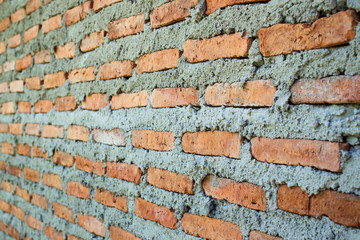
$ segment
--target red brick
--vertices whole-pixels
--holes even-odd
[[[65,84],[66,80],[66,73],[62,71],[61,72],[50,74],[44,76],[44,85],[46,89],[51,88],[59,87],[60,86],[64,84]]]
[[[70,234],[67,234],[67,240],[84,240],[82,238],[74,236]]]
[[[9,132],[14,135],[21,135],[23,131],[22,130],[22,123],[10,123],[9,126]]]
[[[115,3],[123,1],[121,0],[94,0],[93,4],[93,8],[94,12],[98,12],[99,11],[103,8],[107,7]]]
[[[25,44],[31,40],[37,37],[38,33],[40,29],[40,25],[38,24],[28,29],[24,32],[24,44]]]
[[[22,172],[22,170],[20,166],[16,166],[10,165],[8,167],[8,173],[10,174],[18,177],[21,178]]]
[[[58,164],[69,167],[72,167],[75,161],[74,157],[70,154],[62,151],[55,151],[54,155],[53,156],[53,162],[56,164]]]
[[[41,100],[37,101],[34,105],[34,112],[37,113],[46,113],[50,112],[53,107],[53,102],[50,100]]]
[[[66,184],[66,193],[69,195],[84,199],[90,199],[90,197],[89,192],[90,192],[89,188],[82,185],[81,183],[73,181],[71,181]]]
[[[6,171],[7,165],[6,167],[6,162],[4,161],[0,161],[0,170],[2,171]]]
[[[93,161],[89,159],[87,159],[79,155],[76,155],[76,167],[80,170],[87,172],[91,172],[97,175],[101,176],[105,175],[105,170],[104,163],[100,161]]]
[[[30,202],[30,196],[29,192],[25,189],[21,188],[22,187],[17,186],[16,191],[16,195],[24,199],[25,201]]]
[[[93,132],[93,137],[95,142],[106,144],[108,145],[125,146],[126,144],[125,136],[123,131],[119,129],[106,130],[100,129],[94,129]]]
[[[171,132],[162,132],[150,130],[133,130],[132,133],[132,143],[134,147],[141,148],[154,150],[163,151],[169,151],[173,149],[175,140],[174,134]]]
[[[291,102],[295,104],[323,104],[325,103],[332,104],[355,103],[360,104],[360,75],[352,77],[340,76],[330,78],[316,79],[301,79],[295,82],[291,89]]]
[[[23,8],[21,8],[19,9],[13,13],[11,15],[11,21],[12,23],[16,23],[20,21],[26,17],[25,9]]]
[[[30,215],[28,215],[26,222],[28,226],[39,231],[42,231],[43,223],[37,219],[33,217]]]
[[[48,199],[45,197],[37,194],[33,194],[31,199],[33,204],[45,210],[48,210]]]
[[[78,224],[83,228],[90,232],[100,236],[104,237],[105,235],[106,230],[104,222],[99,220],[96,218],[95,217],[82,214],[78,213],[77,216]]]
[[[173,68],[177,68],[178,61],[181,55],[181,53],[178,49],[174,48],[176,49],[167,49],[147,54],[140,57],[137,64],[137,71],[138,75],[139,73],[154,72]]]
[[[9,125],[6,123],[0,123],[0,133],[8,133],[9,131]]]
[[[269,235],[270,234],[263,233],[259,231],[251,231],[250,233],[249,240],[283,240],[282,238]]]
[[[43,1],[39,0],[29,0],[26,5],[26,14],[29,14],[33,12],[42,7],[42,3],[41,2]]]
[[[7,226],[4,224],[5,223],[0,220],[0,231],[4,232],[5,234],[7,230],[6,231]]]
[[[11,205],[11,211],[12,215],[13,215],[17,218],[22,221],[25,221],[25,213],[22,209],[15,205]]]
[[[145,31],[144,30],[145,19],[144,14],[138,14],[138,15],[120,19],[109,23],[108,26],[109,35],[108,36],[110,40],[112,40],[135,34],[141,32]]]
[[[0,20],[0,32],[4,31],[5,30],[10,27],[10,17],[6,17]]]
[[[83,109],[96,111],[109,105],[110,101],[107,98],[106,94],[96,93],[88,96],[87,95],[85,99],[82,103],[81,108]]]
[[[301,187],[287,187],[286,185],[282,185],[278,188],[277,203],[279,208],[289,212],[295,213],[301,215],[307,215],[309,214],[310,206],[310,198],[307,193],[300,188]]]
[[[4,102],[3,104],[2,113],[5,114],[14,114],[15,112],[15,102]]]
[[[88,127],[75,125],[70,125],[67,130],[67,138],[73,140],[77,140],[87,142],[89,138],[90,134],[90,131]]]
[[[174,214],[174,211],[167,208],[163,206],[159,206],[153,203],[152,203],[140,198],[136,198],[135,200],[135,204],[134,211],[136,215],[145,219],[146,219],[157,222],[162,225],[168,228],[175,229],[177,229],[176,223],[178,221]]]
[[[350,146],[346,143],[337,143],[324,141],[300,139],[280,139],[258,138],[254,138],[251,140],[252,148],[252,153],[255,159],[261,161],[270,163],[292,165],[311,166],[319,169],[337,172],[341,172],[340,160],[341,150],[349,150]]]
[[[0,44],[0,54],[7,52],[6,51],[6,42],[5,41],[1,41]]]
[[[4,83],[0,83],[0,93],[7,93],[8,91],[8,83],[6,82],[2,82]]]
[[[205,39],[187,40],[184,45],[184,55],[187,61],[191,63],[201,62],[206,61],[213,59],[226,58],[234,58],[247,57],[250,48],[253,40],[252,38],[247,38],[246,35],[242,36],[241,33],[235,33],[233,34],[228,34],[214,37],[209,39]]]
[[[50,50],[48,49],[44,50],[42,50],[38,52],[34,55],[34,64],[38,64],[49,63],[51,61],[51,57]]]
[[[21,44],[21,34],[16,34],[18,35],[15,35],[9,38],[8,41],[8,47],[11,48],[15,48]]]
[[[8,235],[17,240],[18,240],[22,239],[20,238],[20,234],[19,231],[18,231],[13,227],[9,225],[7,229]]]
[[[10,71],[15,70],[16,62],[15,60],[11,60],[13,61],[8,61],[3,64],[3,71],[6,72]]]
[[[139,184],[143,173],[140,168],[138,168],[136,164],[121,163],[111,162],[107,162],[107,173],[109,177],[123,180],[133,182],[137,184]]]
[[[24,81],[22,80],[18,80],[14,81],[11,81],[9,85],[10,89],[10,92],[14,93],[15,92],[24,92]]]
[[[26,144],[17,144],[16,149],[17,147],[17,153],[20,155],[29,156],[30,158],[31,154],[31,149],[30,145]]]
[[[64,236],[62,232],[57,232],[53,227],[49,226],[45,226],[44,230],[44,234],[50,238],[50,239],[55,240],[63,240],[64,238]]]
[[[74,58],[75,56],[75,42],[69,42],[64,45],[60,46],[56,46],[55,54],[55,58],[58,59]]]
[[[297,51],[299,51],[337,46],[345,44],[354,39],[355,35],[355,27],[360,19],[355,10],[347,10],[334,14],[329,17],[323,17],[316,21],[311,25],[306,23],[294,24],[278,24],[267,28],[263,28],[258,31],[259,43],[261,53],[267,57],[282,54],[288,54]]]
[[[61,177],[57,175],[52,173],[44,173],[43,176],[42,181],[44,185],[62,190],[62,182],[60,178]]]
[[[124,196],[119,196],[114,193],[110,192],[111,191],[101,189],[97,189],[95,195],[95,200],[100,203],[110,207],[114,207],[122,211],[127,212],[128,212],[127,202],[127,198]]]
[[[1,153],[10,154],[10,155],[14,155],[14,146],[10,143],[6,142],[2,142],[1,145]]]
[[[73,215],[73,211],[69,208],[63,205],[56,202],[53,202],[53,210],[55,215],[63,219],[72,223],[75,223],[74,217]]]
[[[132,75],[132,71],[135,67],[135,63],[133,61],[127,60],[123,60],[125,61],[114,61],[101,65],[99,69],[99,77],[101,80],[105,80],[117,78],[122,77],[131,77]]]
[[[113,95],[111,99],[111,109],[113,110],[125,108],[144,107],[148,106],[147,105],[147,101],[148,95],[145,89],[143,91],[136,93],[124,93],[117,95]]]
[[[150,16],[151,27],[154,28],[158,28],[164,26],[169,25],[173,23],[185,20],[186,17],[190,16],[190,12],[187,8],[193,8],[198,4],[199,0],[176,0],[162,5],[154,9]]]
[[[193,88],[182,88],[178,87],[180,88],[162,88],[154,89],[150,97],[150,99],[152,107],[157,108],[171,107],[180,106],[194,105],[197,106],[199,105],[198,96],[198,91]]]
[[[88,15],[92,6],[92,2],[90,1],[88,1],[84,3],[65,12],[64,19],[65,17],[65,22],[66,26],[69,26],[78,22],[82,20],[86,17],[87,13]]]
[[[8,203],[0,199],[0,210],[4,211],[2,212],[10,213],[11,209],[11,205]]]
[[[58,111],[72,111],[76,109],[78,105],[77,104],[75,97],[76,96],[67,96],[63,97],[60,97],[56,98],[55,103],[55,110]]]
[[[41,148],[42,147],[32,146],[32,156],[34,157],[38,157],[43,158],[47,160],[48,160],[48,153],[47,151],[43,152]]]
[[[6,191],[12,194],[15,192],[15,186],[11,183],[7,181],[4,181],[4,179],[1,183],[1,188]]]
[[[235,133],[223,131],[208,131],[206,132],[198,132],[192,133],[188,132],[183,135],[182,145],[184,152],[197,154],[204,155],[225,156],[233,158],[239,158],[241,145],[244,140],[240,138],[238,133]]]
[[[110,229],[110,236],[111,240],[141,240],[141,239],[137,237],[133,234],[130,232],[124,230],[118,227],[114,226],[110,226],[109,231]]]
[[[94,67],[90,67],[86,68],[82,68],[73,70],[70,72],[68,77],[71,84],[82,82],[92,81],[95,80]]]
[[[194,183],[190,178],[188,175],[180,174],[175,172],[171,172],[166,170],[152,167],[150,167],[147,172],[147,176],[146,178],[148,183],[156,187],[164,189],[170,191],[181,193],[194,194],[193,191],[193,187]]]
[[[30,102],[26,101],[21,101],[17,103],[17,109],[19,113],[31,113],[31,111],[32,107]]]
[[[40,77],[30,77],[25,79],[25,83],[28,89],[33,90],[40,90],[41,88],[41,82]]]
[[[42,26],[42,32],[45,34],[56,29],[61,28],[61,25],[62,15],[58,15],[43,21]]]
[[[30,181],[39,183],[40,181],[40,175],[39,171],[26,167],[24,167],[24,178]]]
[[[27,123],[25,126],[25,133],[28,135],[40,136],[41,135],[40,126],[39,124],[33,123]]]

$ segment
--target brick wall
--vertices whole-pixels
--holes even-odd
[[[355,1],[235,0],[92,0],[0,0],[0,227],[0,239],[249,239],[358,239],[360,235],[360,47],[360,7]]]

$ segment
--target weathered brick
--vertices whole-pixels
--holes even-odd
[[[6,171],[7,168],[6,163],[5,161],[0,161],[0,171]]]
[[[18,177],[21,178],[22,174],[22,170],[20,166],[9,165],[8,168],[8,173],[10,174]]]
[[[15,48],[21,44],[21,34],[16,34],[18,35],[15,35],[9,38],[8,41],[8,47],[11,48]]]
[[[183,88],[177,87],[179,88],[160,88],[154,89],[150,97],[151,105],[152,107],[157,108],[171,107],[180,106],[194,105],[197,106],[199,105],[199,101],[198,94],[197,90],[193,88]]]
[[[270,0],[206,0],[207,4],[207,9],[206,14],[210,14],[214,12],[216,10],[220,8],[224,8],[224,7],[233,5],[237,4],[241,4],[257,2],[266,2]]]
[[[43,128],[42,137],[47,138],[64,138],[64,131],[62,126],[46,125],[44,125]]]
[[[24,44],[25,44],[31,40],[37,37],[38,33],[40,29],[40,25],[38,24],[28,29],[24,32]]]
[[[61,72],[45,75],[44,78],[44,86],[46,89],[51,88],[59,87],[60,86],[64,84],[65,84],[66,80],[66,73],[62,71],[59,71]]]
[[[12,194],[15,193],[15,186],[11,183],[7,181],[4,181],[4,179],[1,183],[1,188],[6,191]]]
[[[78,168],[80,170],[87,172],[91,172],[97,175],[101,176],[105,175],[105,170],[104,163],[100,161],[95,161],[88,159],[85,158],[79,155],[76,155],[76,168]]]
[[[110,192],[111,191],[101,189],[97,189],[95,195],[95,200],[100,203],[110,207],[114,207],[122,211],[127,212],[128,212],[127,202],[127,198],[124,196],[119,196],[114,193]]]
[[[140,14],[126,18],[123,18],[109,23],[108,26],[109,35],[108,36],[110,40],[112,40],[127,36],[137,34],[135,33],[143,32],[144,30],[145,19],[144,14]]]
[[[28,89],[33,90],[40,90],[41,88],[41,81],[40,77],[30,77],[25,79],[25,83]]]
[[[86,68],[82,68],[73,70],[70,72],[68,77],[71,84],[82,82],[92,81],[95,80],[94,67],[90,67]]]
[[[70,154],[62,151],[55,151],[55,152],[52,158],[53,158],[53,162],[56,164],[58,164],[69,167],[72,167],[75,161],[74,157]]]
[[[65,22],[66,26],[69,26],[78,22],[82,20],[86,17],[87,13],[88,15],[92,6],[92,2],[90,1],[88,1],[84,3],[69,10],[65,12],[64,19],[65,17]]]
[[[110,103],[111,102],[107,99],[107,95],[106,94],[96,93],[94,94],[93,94],[86,96],[85,100],[82,102],[81,107],[83,109],[96,111],[109,105]]]
[[[8,203],[0,199],[0,210],[4,211],[2,212],[10,213],[11,209],[11,205]]]
[[[41,148],[42,147],[32,146],[32,156],[34,157],[38,157],[43,158],[47,160],[48,160],[48,153],[47,151],[43,152]]]
[[[64,236],[62,232],[60,231],[55,231],[57,230],[50,226],[45,226],[44,229],[44,234],[50,238],[50,239],[55,240],[63,240],[64,238]]]
[[[39,231],[42,231],[43,223],[39,220],[35,218],[30,215],[28,215],[26,222],[26,224],[30,227]]]
[[[55,110],[58,111],[72,111],[76,109],[78,105],[77,104],[75,96],[66,96],[64,97],[60,97],[56,98],[55,103]]]
[[[0,133],[8,133],[9,131],[9,125],[6,123],[0,123]]]
[[[45,210],[48,210],[48,199],[45,197],[38,194],[33,194],[31,200],[32,203],[37,206]]]
[[[308,194],[299,187],[289,187],[285,185],[281,185],[278,189],[277,200],[277,204],[279,208],[289,212],[295,213],[301,215],[307,215],[309,214],[310,206],[310,198]]]
[[[185,20],[186,17],[190,16],[190,12],[187,8],[193,8],[198,4],[199,0],[176,0],[162,5],[154,9],[150,16],[151,27],[154,28],[158,28],[164,26],[169,25],[173,23]]]
[[[89,188],[82,185],[81,183],[73,181],[71,181],[66,184],[66,193],[69,195],[77,197],[83,199],[90,199],[90,197],[89,192],[90,192]]]
[[[93,137],[95,142],[106,144],[108,145],[125,146],[126,144],[125,136],[123,131],[119,129],[106,130],[100,129],[94,129],[93,132]]]
[[[99,32],[94,32],[86,36],[81,42],[80,46],[80,50],[83,52],[88,52],[93,50],[97,48],[103,44],[104,43],[104,39],[106,34],[104,30],[103,30]]]
[[[75,52],[75,42],[70,42],[60,46],[56,46],[55,54],[55,58],[58,59],[74,58],[76,53]]]
[[[300,139],[280,139],[258,138],[254,138],[251,140],[252,148],[252,153],[255,159],[264,162],[279,164],[293,165],[310,166],[320,169],[336,172],[341,172],[340,160],[341,150],[349,150],[350,146],[346,143],[339,143],[324,141]]]
[[[251,231],[250,233],[249,240],[283,240],[282,238],[273,236],[259,231]]]
[[[136,164],[121,163],[111,162],[107,162],[107,175],[110,177],[119,179],[132,182],[139,184],[143,173],[140,168],[138,168]]]
[[[43,34],[45,34],[56,29],[61,28],[61,25],[62,15],[58,15],[43,21],[42,26],[42,30]]]
[[[26,5],[26,14],[29,14],[33,12],[42,7],[42,3],[41,2],[43,1],[39,0],[29,0]]]
[[[55,215],[63,219],[72,223],[75,223],[74,215],[72,210],[69,208],[63,205],[56,202],[53,202],[53,210]]]
[[[226,58],[234,58],[247,57],[250,48],[253,40],[252,38],[247,38],[246,35],[242,36],[241,33],[235,33],[233,34],[229,34],[217,36],[209,39],[205,39],[187,40],[184,45],[184,55],[187,61],[191,63],[201,62],[206,61],[213,59]]]
[[[326,103],[331,104],[356,103],[360,103],[360,75],[352,77],[340,76],[330,78],[316,79],[301,79],[295,82],[295,83],[291,88],[291,102],[295,104],[322,104]]]
[[[24,178],[30,181],[39,183],[40,181],[40,175],[39,171],[26,167],[24,167]]]
[[[10,60],[12,61],[8,61],[3,64],[3,71],[6,72],[10,71],[15,70],[16,62],[15,60]]]
[[[31,146],[27,144],[17,144],[16,149],[17,147],[17,153],[20,155],[29,156],[30,158],[31,154]]]
[[[83,214],[78,213],[77,216],[77,220],[79,225],[83,228],[87,230],[87,231],[103,237],[105,236],[106,229],[105,226],[104,222],[97,219],[97,218]]]
[[[49,63],[51,61],[51,57],[50,50],[48,49],[44,50],[42,50],[38,52],[34,55],[34,64],[38,64]]]
[[[181,193],[194,194],[193,191],[193,187],[194,183],[190,178],[188,175],[180,174],[175,172],[171,172],[166,170],[152,167],[150,167],[147,172],[147,176],[146,178],[148,183],[159,188],[161,188],[170,191]]]
[[[131,77],[132,75],[132,71],[135,67],[135,63],[133,61],[127,60],[123,60],[125,61],[114,61],[101,65],[99,69],[99,77],[101,80],[105,80],[117,78],[122,77]]]
[[[110,236],[111,240],[141,240],[141,239],[137,237],[133,234],[131,232],[125,231],[125,230],[115,226],[110,226],[109,231],[110,229]]]
[[[94,0],[93,4],[93,8],[94,12],[98,12],[99,11],[103,8],[107,7],[115,3],[123,1],[121,0]]]
[[[6,53],[6,42],[5,41],[1,41],[0,44],[0,54],[4,53],[5,51]]]
[[[12,13],[10,17],[11,17],[11,21],[12,23],[16,23],[22,20],[26,17],[25,9],[23,8],[21,8],[19,9],[13,13]]]
[[[261,53],[267,57],[282,54],[288,54],[297,51],[331,47],[345,44],[355,38],[355,28],[360,19],[355,10],[347,10],[334,14],[329,17],[323,17],[316,21],[311,25],[306,23],[292,24],[278,24],[267,28],[263,28],[258,31],[259,43]]]
[[[41,100],[37,101],[34,105],[34,112],[37,113],[46,113],[50,112],[53,107],[53,102],[50,100]]]
[[[40,124],[34,123],[27,123],[25,126],[25,133],[28,135],[40,136],[41,134],[40,128]]]
[[[5,30],[10,27],[10,17],[6,17],[0,20],[0,32],[4,31]]]
[[[195,236],[204,238],[212,240],[221,239],[231,239],[242,240],[242,236],[241,232],[240,227],[230,222],[219,219],[196,215],[188,213],[184,213],[182,220],[181,218],[181,223],[183,230],[187,233]]]
[[[11,211],[12,215],[13,215],[20,220],[24,222],[25,220],[25,212],[19,207],[15,205],[11,205]]]
[[[150,130],[133,130],[132,133],[132,143],[134,147],[153,150],[164,151],[169,151],[173,149],[175,140],[174,133],[170,132],[162,132]]]
[[[32,107],[30,102],[26,101],[21,101],[17,103],[17,109],[19,113],[31,113],[31,111]]]
[[[75,125],[70,125],[67,130],[67,138],[73,140],[77,140],[87,142],[89,138],[90,134],[90,130],[88,127]]]
[[[84,240],[82,238],[74,236],[75,235],[67,234],[67,238],[65,239],[70,240]]]
[[[7,114],[14,114],[15,112],[15,102],[4,102],[3,105],[2,109],[2,113],[6,115]]]
[[[182,143],[183,151],[189,153],[204,155],[225,156],[233,158],[239,158],[241,145],[244,140],[240,138],[238,133],[235,133],[223,131],[208,131],[206,132],[198,132],[192,133],[188,132],[183,135]]]
[[[4,83],[0,83],[0,93],[7,93],[9,91],[8,86],[8,82],[2,82]]]
[[[7,231],[6,227],[7,229],[7,227],[4,222],[0,220],[0,231],[4,232],[5,234]]]
[[[10,143],[6,142],[2,142],[1,145],[1,153],[10,154],[10,155],[14,155],[14,146]]]
[[[20,232],[10,225],[8,225],[7,229],[8,235],[17,240],[18,240],[22,239],[20,237]]]
[[[14,93],[15,92],[24,92],[24,81],[22,80],[14,80],[16,81],[11,81],[9,85],[10,88],[10,92]]]
[[[25,189],[21,188],[22,187],[17,186],[16,191],[16,195],[24,199],[25,201],[30,202],[30,196],[29,192]]]
[[[22,128],[22,123],[10,123],[9,126],[9,132],[12,134],[17,135],[21,135],[23,133]]]
[[[117,95],[113,95],[111,99],[111,109],[113,110],[125,108],[144,107],[148,106],[147,105],[147,101],[148,95],[145,89],[143,91],[136,93],[124,93]]]
[[[144,55],[139,58],[137,65],[137,73],[143,73],[159,71],[173,68],[177,68],[178,61],[181,55],[181,53],[178,49],[174,48],[176,49],[167,49],[147,54]]]

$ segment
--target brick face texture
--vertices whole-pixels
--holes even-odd
[[[360,57],[359,6],[352,0],[330,5],[326,0],[279,1],[259,0],[126,0],[0,0],[0,239],[66,239],[71,240],[94,239],[247,239],[251,240],[312,239],[353,239],[360,235],[360,194],[359,187],[360,151]]]

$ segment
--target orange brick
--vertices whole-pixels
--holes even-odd
[[[34,157],[38,157],[43,158],[47,160],[48,160],[48,153],[47,151],[43,152],[41,148],[42,147],[32,146],[32,156]]]
[[[180,174],[162,169],[151,167],[150,167],[147,172],[147,176],[146,178],[148,183],[159,188],[161,188],[170,191],[181,193],[194,194],[193,191],[193,187],[194,183],[190,178],[188,175]]]
[[[5,41],[1,41],[0,44],[0,54],[4,53],[5,51],[6,53],[6,42]]]
[[[152,203],[140,198],[136,198],[135,201],[134,213],[138,216],[143,218],[146,219],[157,222],[162,225],[168,228],[175,229],[177,229],[177,219],[174,214],[174,211],[167,208],[163,206],[159,206],[153,203]]]
[[[6,82],[2,82],[4,83],[0,83],[0,93],[7,93],[8,91],[8,83]]]
[[[22,123],[10,123],[9,126],[9,132],[12,134],[17,135],[21,135],[23,131],[22,130]]]
[[[127,60],[123,60],[125,61],[114,61],[101,65],[99,69],[99,77],[101,80],[105,80],[117,78],[122,77],[131,77],[132,75],[132,71],[135,67],[135,63],[133,61]]]
[[[90,1],[88,1],[84,3],[67,11],[66,12],[64,16],[66,26],[69,26],[78,22],[82,20],[86,17],[87,13],[88,15],[92,6],[92,2]]]
[[[355,28],[360,19],[355,10],[347,10],[334,14],[329,17],[323,17],[316,21],[311,25],[306,23],[294,24],[278,24],[267,28],[263,28],[258,31],[259,43],[261,53],[267,57],[282,54],[288,54],[297,51],[331,47],[345,44],[354,39],[355,35]]]
[[[5,223],[0,220],[0,231],[4,232],[5,234],[7,230],[6,231],[7,225],[6,227]]]
[[[113,240],[141,240],[141,239],[137,237],[133,234],[130,232],[124,230],[118,227],[114,226],[110,226],[109,231],[110,229],[110,238]]]
[[[75,42],[69,42],[64,45],[60,46],[56,46],[55,57],[57,59],[74,58],[75,56]]]
[[[188,8],[193,8],[198,4],[199,0],[176,0],[162,5],[154,9],[150,16],[151,27],[154,28],[158,28],[164,26],[169,25],[173,23],[185,20],[186,17],[190,16],[190,12],[189,12]]]
[[[111,162],[107,162],[107,173],[109,177],[115,178],[127,181],[133,182],[137,184],[139,184],[143,173],[140,168],[138,168],[135,164],[121,163]]]
[[[88,52],[93,50],[97,48],[103,44],[104,43],[104,39],[106,34],[104,30],[103,30],[99,32],[95,32],[88,35],[82,40],[80,46],[80,50],[83,52]]]
[[[171,107],[180,106],[194,105],[197,106],[199,105],[198,99],[198,91],[193,88],[182,88],[178,87],[180,88],[160,88],[154,89],[150,97],[151,105],[152,107],[157,108]]]
[[[13,227],[9,225],[7,229],[8,235],[17,240],[18,240],[22,239],[20,238],[20,234],[19,231],[18,231]]]
[[[87,230],[87,231],[103,237],[105,236],[106,229],[105,226],[104,222],[97,219],[97,218],[83,214],[78,213],[77,216],[78,224],[83,228]]]
[[[13,215],[17,218],[22,221],[25,221],[25,213],[22,209],[15,205],[11,205],[11,211],[12,215]]]
[[[6,142],[2,142],[1,145],[1,153],[10,154],[10,155],[14,155],[14,146],[10,143]]]
[[[8,61],[3,64],[3,71],[6,72],[10,71],[15,70],[16,62],[15,60],[11,60],[13,61]]]
[[[20,155],[29,156],[30,158],[31,154],[31,146],[27,144],[17,144],[16,149],[17,147],[17,153]]]
[[[81,183],[73,181],[71,181],[66,184],[66,193],[69,195],[77,197],[83,199],[90,199],[90,197],[89,192],[90,192],[89,188],[82,185]]]
[[[63,205],[56,202],[53,202],[53,210],[55,215],[63,219],[72,223],[75,223],[73,211],[69,208]]]
[[[195,236],[204,238],[212,240],[221,239],[231,239],[242,240],[242,234],[239,226],[229,222],[219,219],[196,215],[188,213],[184,213],[182,220],[181,218],[181,223],[183,230],[187,233]]]
[[[176,49],[167,49],[147,54],[140,57],[137,64],[137,74],[142,73],[159,71],[173,68],[177,68],[178,61],[181,55],[181,53],[178,49],[174,48]]]
[[[350,146],[346,143],[336,143],[324,141],[300,139],[280,139],[258,138],[254,138],[251,140],[252,148],[252,155],[259,161],[279,164],[309,166],[315,167],[319,169],[337,172],[341,172],[340,159],[341,150],[349,150]]]
[[[205,39],[187,40],[184,45],[184,55],[187,61],[191,63],[194,63],[206,61],[213,59],[226,58],[233,58],[248,57],[248,50],[250,49],[253,39],[251,38],[247,38],[246,35],[242,36],[241,33],[235,33],[233,34],[227,34],[214,37],[209,39]]]
[[[44,124],[43,129],[42,137],[47,138],[63,138],[64,136],[64,132],[63,127],[59,126],[49,125],[45,125]]]
[[[4,31],[5,30],[10,27],[10,17],[6,17],[0,20],[0,32]]]
[[[34,112],[37,113],[46,113],[50,112],[53,107],[53,102],[50,100],[41,100],[37,101],[34,105]]]
[[[31,40],[37,37],[38,33],[40,29],[40,25],[38,24],[36,25],[35,25],[24,32],[24,44],[25,44]]]
[[[109,23],[108,26],[109,34],[108,36],[110,40],[112,40],[127,36],[137,34],[135,33],[143,32],[144,30],[145,19],[144,14],[138,14],[138,15],[120,19]]]
[[[174,134],[171,132],[162,132],[150,130],[133,130],[132,133],[132,143],[134,147],[141,148],[154,150],[163,151],[169,151],[173,149],[175,140]]]
[[[183,135],[182,144],[184,152],[197,154],[204,155],[225,156],[233,158],[239,158],[241,145],[244,140],[240,138],[238,133],[227,132],[223,131],[208,131],[206,132],[198,132],[192,133],[188,132]]]
[[[42,50],[38,52],[34,55],[34,64],[38,64],[49,63],[51,61],[51,57],[50,50],[48,49],[44,50]]]
[[[8,173],[10,174],[18,177],[21,178],[22,172],[21,168],[22,167],[18,166],[9,165],[8,168]]]
[[[4,181],[4,179],[1,183],[1,188],[6,191],[12,194],[14,194],[15,190],[15,186],[11,183],[7,181]]]
[[[11,15],[11,21],[12,23],[16,23],[20,21],[26,17],[25,9],[23,8],[21,8],[19,9],[13,13]]]
[[[66,73],[62,71],[61,72],[50,74],[44,76],[44,85],[46,89],[51,88],[59,87],[60,86],[64,84],[65,84],[66,80]]]
[[[15,112],[15,102],[4,102],[3,105],[2,109],[2,113],[6,115],[7,114],[14,114]]]
[[[50,239],[55,240],[63,240],[64,238],[64,237],[63,233],[59,231],[59,233],[57,230],[50,226],[45,226],[44,230],[44,234],[50,238]],[[45,0],[47,1],[49,0]]]
[[[73,140],[77,140],[87,142],[89,138],[90,134],[90,131],[88,127],[75,125],[70,125],[67,130],[67,138]]]
[[[115,3],[123,1],[121,0],[94,0],[93,4],[93,8],[94,12],[98,12],[99,11],[103,8],[107,7]]]
[[[21,101],[17,103],[17,109],[19,113],[31,113],[31,109],[32,107],[30,102],[25,101]]]
[[[76,155],[76,168],[78,168],[80,170],[87,172],[91,172],[97,175],[101,176],[105,175],[105,170],[104,163],[100,161],[93,161],[89,159],[87,159],[79,155]]]
[[[6,123],[0,123],[0,133],[8,133],[9,131],[9,125]]]
[[[58,164],[69,167],[72,167],[75,161],[74,157],[72,155],[62,151],[55,151],[54,155],[53,156],[53,160],[55,164]]]
[[[28,215],[26,222],[28,226],[39,231],[42,231],[43,223],[37,219],[33,217],[30,215]]]
[[[95,195],[95,200],[100,203],[110,207],[114,207],[122,211],[127,212],[128,212],[127,202],[127,198],[124,196],[118,196],[114,193],[110,192],[111,191],[101,189],[97,189]]]
[[[82,103],[81,108],[83,109],[96,111],[109,105],[110,101],[107,98],[106,94],[96,93],[88,96],[87,95],[85,99]]]
[[[25,189],[21,188],[22,187],[17,186],[16,191],[16,195],[24,199],[25,201],[30,202],[30,196],[29,192]]]
[[[259,231],[251,231],[250,233],[249,240],[283,240],[282,238],[269,235],[270,234],[263,233]]]
[[[39,183],[40,181],[40,175],[39,171],[26,167],[24,167],[24,178],[30,181]]]
[[[94,129],[93,132],[93,137],[95,142],[106,144],[108,145],[125,146],[126,144],[125,136],[123,131],[119,129],[108,130],[98,129]]]
[[[307,215],[309,214],[310,206],[310,198],[307,193],[300,188],[301,187],[289,187],[285,185],[281,185],[278,189],[277,202],[279,208],[289,212],[295,213],[301,215]]]
[[[24,92],[24,81],[22,80],[18,80],[14,81],[11,81],[9,85],[10,88],[10,92]]]
[[[41,88],[41,82],[40,77],[30,77],[25,79],[25,83],[28,89],[33,90],[40,90]]]
[[[55,105],[55,110],[58,111],[71,111],[76,109],[78,105],[77,104],[75,97],[76,96],[65,96],[67,97],[62,97],[56,98]]]
[[[313,104],[322,104],[327,103],[332,104],[355,103],[360,103],[360,75],[358,75],[353,77],[339,76],[331,78],[315,79],[301,79],[295,82],[295,83],[291,88],[291,102],[295,104],[302,104],[306,103]]]
[[[94,68],[92,65],[92,67],[76,69],[71,71],[69,74],[68,79],[69,77],[69,82],[72,84],[82,82],[92,81],[95,80]]]
[[[45,210],[48,210],[48,199],[45,197],[37,194],[33,194],[31,199],[33,204]]]
[[[143,91],[136,93],[124,93],[117,95],[113,95],[111,99],[111,109],[113,110],[125,108],[144,107],[148,106],[147,105],[147,101],[148,95],[145,89]]]
[[[40,136],[41,135],[40,126],[39,124],[35,123],[27,123],[25,126],[25,133],[28,135]]]
[[[43,20],[42,27],[42,32],[45,34],[56,29],[61,28],[61,25],[62,15],[58,15],[51,18],[44,21]]]
[[[207,9],[206,14],[210,14],[214,12],[216,10],[220,8],[224,8],[224,7],[233,5],[237,4],[241,4],[257,2],[266,2],[270,0],[206,0],[207,4]]]
[[[2,171],[6,171],[7,165],[6,167],[6,162],[4,161],[0,161],[0,170]]]
[[[70,234],[67,234],[67,240],[84,240],[82,238],[74,236]]]
[[[15,48],[21,44],[21,34],[16,34],[18,35],[15,35],[9,38],[8,41],[8,47],[11,48]]]
[[[41,2],[43,1],[39,0],[29,0],[26,5],[26,14],[29,14],[33,12],[42,7],[42,3]]]
[[[8,203],[0,199],[0,210],[1,210],[7,213],[10,213],[11,209],[11,205]]]

